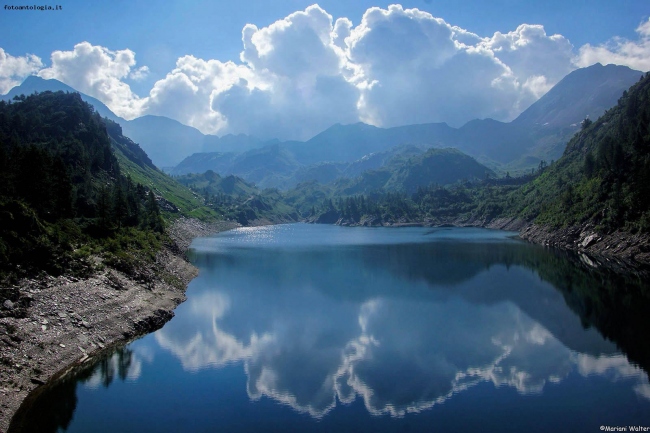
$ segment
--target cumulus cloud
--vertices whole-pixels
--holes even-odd
[[[156,82],[143,108],[144,112],[172,117],[208,133],[246,133],[266,138],[305,139],[336,122],[353,122],[358,120],[357,109],[358,92],[355,86],[347,81],[342,73],[346,60],[341,48],[336,46],[332,38],[333,30],[332,17],[315,4],[261,29],[251,24],[245,26],[242,32],[243,51],[239,57],[243,64],[200,59],[186,55],[177,61],[176,68],[163,79]]]
[[[372,8],[366,12],[360,25],[352,30],[346,41],[348,54],[352,63],[359,65],[365,86],[363,98],[362,117],[368,122],[384,126],[416,123],[445,121],[458,126],[474,118],[492,117],[501,120],[510,120],[573,69],[571,58],[572,45],[559,35],[547,36],[542,26],[521,25],[516,31],[505,34],[497,33],[491,38],[484,38],[416,9],[404,9],[398,5],[392,5],[388,9]]]
[[[166,77],[156,82],[143,106],[143,113],[166,116],[195,127],[206,133],[212,133],[222,130],[225,125],[225,120],[221,114],[211,109],[212,92],[221,91],[229,88],[249,72],[247,68],[230,62],[223,63],[217,60],[205,60],[196,58],[192,56],[185,56],[178,59],[175,69],[168,73]]]
[[[141,113],[142,100],[130,90],[130,86],[122,81],[133,73],[132,78],[143,77],[148,69],[141,68],[131,71],[136,64],[134,52],[128,49],[113,51],[101,46],[95,46],[86,41],[74,46],[73,51],[54,51],[51,56],[51,66],[40,71],[37,75],[46,79],[56,79],[65,83],[82,92],[101,100],[114,112],[118,115],[128,119],[138,117]]]
[[[576,64],[580,67],[588,66],[596,63],[626,65],[633,69],[644,71],[650,71],[650,18],[639,25],[636,30],[638,38],[635,42],[624,38],[616,37],[604,44],[598,46],[594,46],[587,44],[580,48],[578,58]]]
[[[0,48],[0,94],[5,94],[12,88],[20,84],[23,79],[39,71],[43,66],[41,59],[33,54],[28,54],[21,57],[15,57],[10,55]]]
[[[240,57],[258,81],[254,84],[248,79],[242,79],[228,89],[213,94],[212,109],[220,112],[226,117],[229,131],[248,132],[255,135],[305,139],[336,122],[350,123],[358,120],[357,108],[358,90],[345,76],[347,60],[340,46],[340,37],[344,36],[344,29],[339,26],[340,35],[335,33],[331,15],[315,4],[302,12],[297,12],[262,29],[248,24],[241,33],[244,47]]]
[[[575,68],[572,62],[574,55],[573,46],[567,39],[560,35],[547,35],[543,26],[523,24],[514,31],[504,34],[497,32],[490,38],[480,44],[493,53],[495,57],[510,69],[524,92],[523,98],[533,99],[525,102],[532,102],[542,96],[556,83]],[[524,94],[528,91],[529,95]]]

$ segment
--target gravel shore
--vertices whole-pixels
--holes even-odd
[[[175,306],[184,301],[187,284],[197,275],[198,270],[185,259],[185,253],[194,238],[237,227],[236,223],[225,222],[208,224],[192,219],[180,218],[168,230],[174,244],[166,246],[158,254],[154,265],[156,278],[153,284],[141,284],[112,269],[106,269],[87,279],[78,279],[64,276],[24,280],[17,286],[19,301],[0,306],[7,317],[0,318],[0,432],[7,432],[13,417],[12,430],[19,426],[22,407],[28,405],[48,383],[65,375],[67,371],[139,336],[157,330],[173,317]]]

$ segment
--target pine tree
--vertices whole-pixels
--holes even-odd
[[[149,190],[147,201],[146,210],[146,219],[148,228],[156,232],[163,232],[164,228],[164,224],[161,216],[159,206],[157,202],[154,194],[152,190]]]

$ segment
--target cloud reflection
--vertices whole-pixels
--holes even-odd
[[[481,383],[512,388],[522,395],[541,394],[549,384],[557,384],[572,374],[603,376],[612,381],[628,380],[639,397],[650,398],[647,375],[621,355],[611,353],[611,346],[593,330],[586,330],[555,289],[521,266],[494,264],[449,285],[437,286],[411,272],[397,272],[397,264],[417,260],[404,255],[404,245],[385,249],[393,267],[386,264],[382,249],[374,249],[371,257],[350,246],[344,254],[339,252],[285,256],[271,248],[267,261],[245,249],[237,252],[245,258],[220,257],[221,267],[204,269],[194,284],[188,302],[180,306],[178,316],[155,334],[156,341],[178,358],[187,371],[242,362],[247,376],[247,394],[255,401],[264,396],[320,419],[339,404],[350,404],[360,398],[370,414],[399,417],[431,408]],[[336,277],[325,275],[342,269],[342,263],[350,263],[351,270],[336,287]],[[380,270],[382,290],[375,290]],[[282,263],[282,273],[272,263]],[[245,263],[253,256],[256,264]],[[321,266],[311,270],[305,264]]]

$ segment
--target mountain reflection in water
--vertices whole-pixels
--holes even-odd
[[[509,239],[506,233],[475,229],[374,229],[294,225],[237,230],[195,241],[191,258],[201,271],[188,290],[188,301],[178,308],[176,317],[158,332],[130,345],[128,351],[114,356],[79,378],[86,388],[110,383],[109,374],[134,380],[149,369],[164,375],[156,360],[166,352],[172,354],[188,374],[244,366],[247,396],[255,403],[267,397],[317,419],[324,419],[338,406],[361,402],[367,413],[401,418],[449,401],[484,384],[512,389],[522,396],[542,395],[549,386],[558,385],[573,375],[585,378],[600,377],[612,383],[626,382],[629,391],[645,409],[650,407],[648,320],[649,303],[648,289],[639,277],[586,267],[571,255]],[[74,396],[68,382],[50,392]]]

